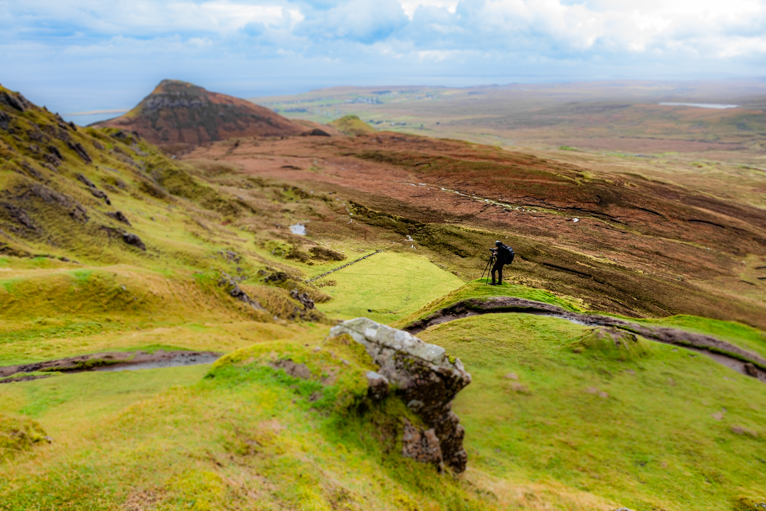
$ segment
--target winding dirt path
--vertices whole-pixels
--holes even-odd
[[[613,317],[567,311],[557,306],[540,302],[511,297],[493,297],[486,300],[476,299],[464,300],[436,312],[405,327],[406,331],[415,334],[432,326],[475,315],[505,313],[528,314],[560,318],[582,325],[608,327],[631,332],[653,341],[674,345],[705,354],[714,360],[741,373],[758,379],[766,384],[766,360],[759,355],[717,338],[710,336],[667,327],[651,327]]]

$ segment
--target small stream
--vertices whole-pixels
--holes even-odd
[[[128,371],[150,369],[209,364],[213,363],[222,356],[217,353],[178,352],[175,356],[168,358],[152,361],[99,366],[93,369],[93,371],[110,372]]]
[[[111,352],[91,354],[13,366],[0,367],[0,383],[10,383],[43,378],[51,375],[41,373],[115,372],[197,365],[213,363],[224,354],[215,352],[175,351],[158,350],[154,352],[139,351],[135,352]]]

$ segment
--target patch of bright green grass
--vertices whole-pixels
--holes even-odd
[[[524,315],[490,315],[467,318],[437,326],[420,333],[424,340],[442,345],[451,354],[459,357],[473,377],[473,383],[459,394],[453,407],[465,427],[469,462],[476,469],[512,480],[554,480],[570,487],[590,492],[634,509],[686,510],[692,501],[697,510],[734,509],[741,496],[754,495],[766,500],[761,469],[766,466],[766,386],[694,352],[641,340],[643,347],[631,356],[607,356],[600,345],[591,349],[582,340],[590,329],[558,319]]]
[[[78,428],[85,423],[95,425],[104,417],[127,408],[138,401],[149,398],[173,386],[188,385],[197,382],[209,369],[210,365],[200,365],[131,371],[107,372],[87,372],[72,374],[61,374],[48,378],[4,385],[0,394],[0,409],[31,417],[38,421],[49,434],[61,442],[77,433]]]
[[[474,379],[458,396],[453,406],[465,428],[470,470],[458,481],[400,456],[401,445],[391,442],[391,418],[407,412],[392,398],[375,410],[356,405],[365,393],[360,379],[367,368],[363,354],[352,344],[327,345],[314,338],[291,342],[274,342],[241,350],[218,362],[198,384],[200,367],[121,373],[68,375],[16,385],[0,402],[3,408],[33,416],[55,440],[0,466],[0,509],[128,507],[149,501],[155,509],[480,510],[612,510],[616,508],[686,510],[690,501],[698,510],[748,509],[764,499],[760,464],[766,457],[764,400],[766,387],[700,355],[639,339],[631,350],[593,341],[588,328],[554,318],[514,315],[470,317],[423,331],[423,339],[445,346],[449,354],[459,356]],[[268,363],[284,357],[306,365],[318,379],[293,378]]]
[[[337,286],[322,287],[322,291],[333,297],[331,301],[317,306],[321,311],[331,316],[347,319],[361,316],[365,316],[377,321],[388,323],[413,313],[425,304],[455,289],[463,283],[461,279],[430,262],[426,257],[412,254],[393,252],[382,252],[329,275],[325,279],[337,281]],[[322,284],[320,279],[316,284]]]

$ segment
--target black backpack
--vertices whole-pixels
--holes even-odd
[[[511,264],[515,258],[515,254],[512,248],[503,244],[498,247],[497,254],[498,252],[498,262],[505,264]]]

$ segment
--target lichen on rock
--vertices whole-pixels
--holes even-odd
[[[417,415],[429,429],[419,430],[408,422],[404,425],[403,454],[419,461],[431,462],[440,467],[446,466],[456,473],[464,472],[467,462],[467,454],[463,447],[464,430],[451,408],[451,403],[457,393],[471,382],[471,376],[465,370],[459,359],[446,356],[444,348],[423,341],[402,330],[398,330],[362,317],[344,322],[331,329],[330,338],[347,334],[364,347],[378,368],[377,374],[388,380],[392,386],[392,391],[403,399],[409,409]],[[434,438],[438,439],[438,449],[435,449]],[[382,389],[376,388],[374,392],[379,395]]]

